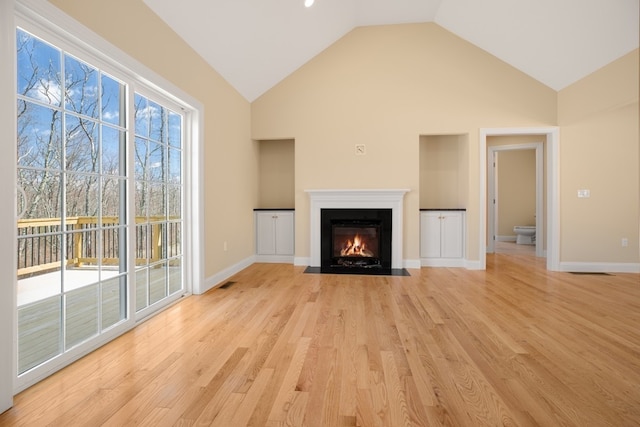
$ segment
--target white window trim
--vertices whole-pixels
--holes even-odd
[[[16,254],[15,245],[0,245],[0,316],[0,412],[4,412],[13,405],[14,383],[16,372],[15,350],[16,346],[16,266]],[[15,101],[16,83],[16,69],[15,64],[16,50],[13,1],[0,1],[0,141],[16,141],[16,105]],[[14,154],[0,157],[0,189],[1,200],[15,200],[16,163]],[[16,207],[12,205],[12,209],[0,209],[0,224],[2,236],[16,242]],[[5,147],[5,153],[11,152],[11,147]]]
[[[202,238],[204,212],[203,193],[203,164],[204,106],[196,99],[58,9],[49,3],[37,0],[6,1],[8,10],[14,9],[9,18],[3,19],[2,39],[12,46],[3,46],[10,52],[15,50],[15,24],[28,30],[37,27],[37,33],[50,42],[62,41],[62,47],[70,53],[77,53],[81,58],[94,60],[93,64],[118,78],[126,79],[131,91],[152,93],[180,107],[184,111],[187,133],[184,138],[191,143],[184,147],[184,218],[184,281],[187,293],[201,293],[205,290],[203,261],[204,245]],[[147,312],[136,314],[129,303],[129,319],[119,327],[102,335],[89,346],[81,346],[57,357],[42,370],[35,369],[17,379],[15,365],[17,342],[17,322],[15,261],[8,270],[12,274],[11,298],[13,321],[11,346],[5,346],[5,330],[0,335],[3,348],[10,349],[13,363],[9,366],[13,380],[13,393],[19,392],[130,329],[143,320]],[[0,77],[14,76],[12,81],[2,83],[0,93],[11,89],[12,96],[6,97],[13,105],[2,103],[0,107],[8,123],[0,130],[2,139],[15,142],[15,51],[9,62],[14,71],[3,68]],[[15,188],[15,156],[8,156],[14,163],[7,173],[12,173],[10,189]],[[0,404],[6,405],[6,390],[0,388]],[[10,224],[15,237],[15,206]],[[9,249],[13,252],[8,260],[14,260],[15,252],[13,244]],[[0,377],[5,378],[4,363]],[[0,353],[1,360],[8,356]],[[129,270],[133,271],[134,267],[131,263]],[[10,195],[15,199],[13,190]],[[5,147],[8,153],[12,150]]]

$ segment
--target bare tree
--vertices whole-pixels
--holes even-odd
[[[32,37],[18,37],[18,55],[20,59],[18,70],[18,78],[21,95],[39,100],[40,105],[20,98],[17,107],[18,151],[18,167],[37,168],[40,172],[35,171],[19,173],[18,182],[25,192],[27,200],[24,216],[28,218],[58,216],[60,207],[59,195],[51,192],[60,188],[55,182],[59,179],[54,171],[59,168],[61,157],[60,112],[56,107],[60,100],[60,94],[56,88],[60,86],[60,72],[51,60],[44,65],[36,57],[36,45]],[[52,107],[45,107],[46,103]]]

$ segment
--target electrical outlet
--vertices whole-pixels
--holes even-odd
[[[366,148],[364,144],[356,144],[355,147],[355,151],[356,155],[365,155],[366,153]]]
[[[590,196],[590,190],[588,189],[579,189],[577,192],[578,199],[579,198],[589,198]]]
[[[628,247],[628,238],[622,238],[621,241],[621,246],[624,247]]]

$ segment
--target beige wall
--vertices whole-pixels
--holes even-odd
[[[439,209],[466,208],[468,195],[468,135],[422,135],[420,139],[419,153],[420,157],[420,169],[419,180],[420,198],[419,205],[421,209]]]
[[[561,183],[561,260],[568,262],[606,262],[639,263],[639,173],[638,94],[639,57],[637,49],[558,93],[558,120],[561,127],[560,155],[561,159],[560,179]],[[577,189],[590,189],[591,198],[577,198]],[[629,247],[621,247],[621,238],[629,238]]]
[[[638,214],[639,171],[638,134],[638,54],[637,50],[558,93],[432,23],[366,27],[356,28],[250,105],[139,0],[116,0],[108,2],[83,2],[71,0],[50,0],[54,4],[204,104],[205,108],[205,236],[205,274],[206,278],[253,255],[253,209],[260,204],[258,193],[259,145],[251,140],[281,139],[284,134],[295,139],[295,159],[296,257],[309,257],[309,202],[305,189],[332,188],[409,188],[405,201],[404,258],[419,259],[418,212],[421,202],[420,135],[467,135],[467,259],[478,260],[479,182],[478,130],[482,128],[507,127],[560,126],[560,198],[561,262],[639,262]],[[577,199],[576,190],[583,188],[591,189],[591,199]],[[355,156],[354,144],[366,144],[366,156]],[[621,237],[629,238],[629,248],[620,248]],[[222,241],[229,241],[227,253],[222,250]]]
[[[498,189],[497,194],[498,207],[497,211],[498,223],[497,236],[515,236],[513,226],[536,225],[536,158],[534,148],[525,150],[514,150],[500,151],[497,156],[498,162],[497,185]]]
[[[233,88],[162,21],[140,0],[81,1],[71,0],[50,0],[53,4],[184,91],[200,101],[204,106],[204,170],[205,252],[204,261],[206,278],[222,270],[253,255],[253,209],[257,203],[257,148],[252,142],[250,136],[250,104]],[[228,251],[223,251],[223,241],[228,241]]]
[[[252,103],[252,138],[271,139],[288,134],[296,139],[295,190],[296,226],[296,257],[309,257],[309,201],[304,189],[339,188],[406,188],[411,191],[405,196],[404,259],[419,260],[420,154],[420,135],[457,134],[468,136],[467,255],[470,260],[478,260],[479,182],[478,134],[480,127],[547,126],[556,124],[556,92],[543,85],[433,23],[363,27],[352,31],[258,99]],[[355,156],[354,144],[366,144],[367,155]]]
[[[295,182],[295,144],[294,140],[264,140],[258,141],[259,153],[258,192],[258,208],[294,208],[295,204],[295,190],[294,186]]]

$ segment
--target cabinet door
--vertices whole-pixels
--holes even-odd
[[[441,228],[440,212],[421,212],[420,217],[420,246],[421,258],[439,258],[441,250]]]
[[[294,255],[294,212],[280,212],[276,214],[276,221],[275,244],[276,254],[281,255]]]
[[[271,212],[258,212],[256,215],[256,253],[262,255],[272,255],[276,253],[276,242],[275,235],[276,237],[275,226],[276,222],[275,213]]]
[[[462,213],[458,212],[443,212],[441,216],[441,252],[440,256],[443,258],[461,258],[463,255],[463,226]]]

